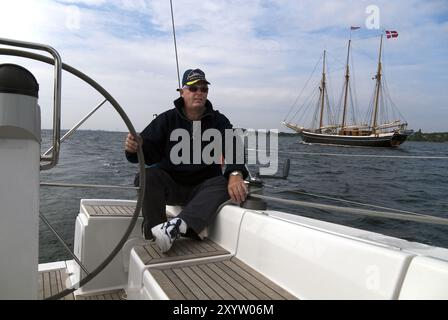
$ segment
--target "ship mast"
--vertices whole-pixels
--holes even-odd
[[[326,79],[325,67],[326,59],[326,50],[324,50],[323,59],[323,68],[321,86],[321,103],[320,118],[320,122],[319,129],[322,130],[323,124],[324,105],[325,99]]]
[[[381,87],[381,74],[382,68],[381,61],[382,49],[383,35],[381,35],[380,47],[379,54],[378,68],[376,76],[376,88],[374,106],[373,118],[372,127],[372,133],[374,134],[376,133],[377,121],[378,110],[379,98]]]
[[[342,119],[341,130],[343,130],[346,124],[347,103],[348,90],[350,74],[349,76],[349,58],[351,42],[351,38],[348,43],[347,60],[346,65],[345,84],[345,90],[344,101],[343,114]]]

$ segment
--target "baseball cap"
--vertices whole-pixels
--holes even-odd
[[[208,84],[211,84],[205,79],[205,74],[202,70],[198,69],[189,69],[184,72],[184,73],[182,81],[182,86],[190,86],[200,81],[204,81]]]

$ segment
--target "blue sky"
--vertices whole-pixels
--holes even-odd
[[[187,68],[198,67],[204,70],[211,84],[209,98],[217,109],[227,115],[235,126],[251,128],[277,128],[283,131],[289,131],[280,124],[305,84],[324,49],[329,50],[329,60],[335,64],[330,67],[335,98],[339,96],[343,64],[350,26],[364,27],[352,34],[353,40],[357,98],[361,111],[369,103],[374,83],[371,79],[375,72],[379,30],[365,28],[371,17],[370,5],[378,8],[379,28],[399,31],[398,39],[385,41],[385,74],[393,100],[412,128],[427,131],[448,131],[448,1],[398,0],[393,1],[331,0],[326,1],[270,0],[214,0],[198,2],[173,0],[174,5],[181,72]],[[177,77],[172,36],[169,0],[81,0],[9,0],[0,1],[0,37],[45,43],[57,49],[66,63],[78,68],[103,85],[121,104],[139,132],[145,127],[153,115],[172,107],[172,102],[176,97]],[[102,99],[96,93],[70,75],[63,75],[63,92],[62,128],[70,128]],[[0,62],[16,62],[26,66],[35,74],[41,86],[40,100],[43,128],[49,128],[51,123],[52,70],[49,66],[8,57],[1,57]],[[106,105],[82,128],[125,131],[125,126],[110,106]],[[303,92],[305,98],[315,86],[314,82]]]

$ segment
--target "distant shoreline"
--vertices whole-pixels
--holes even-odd
[[[408,141],[429,142],[448,142],[448,132],[441,132],[423,133],[420,129],[412,135],[408,137]]]

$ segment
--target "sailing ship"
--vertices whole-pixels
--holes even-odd
[[[326,66],[326,51],[324,51],[323,58],[323,67],[322,76],[319,88],[319,96],[314,119],[312,125],[308,128],[299,125],[285,119],[283,125],[299,133],[305,143],[310,143],[378,147],[397,147],[404,142],[414,131],[407,129],[408,123],[402,119],[402,116],[397,109],[393,116],[401,117],[401,119],[390,119],[385,100],[392,102],[392,106],[396,109],[385,89],[383,82],[382,58],[383,42],[383,35],[381,36],[377,71],[374,78],[376,81],[373,97],[373,102],[369,108],[365,123],[357,123],[355,119],[349,124],[348,108],[349,109],[348,97],[351,92],[349,61],[350,56],[351,38],[348,43],[347,56],[347,61],[345,67],[345,79],[343,89],[343,98],[342,109],[342,115],[339,117],[332,116],[332,112],[328,97]]]

